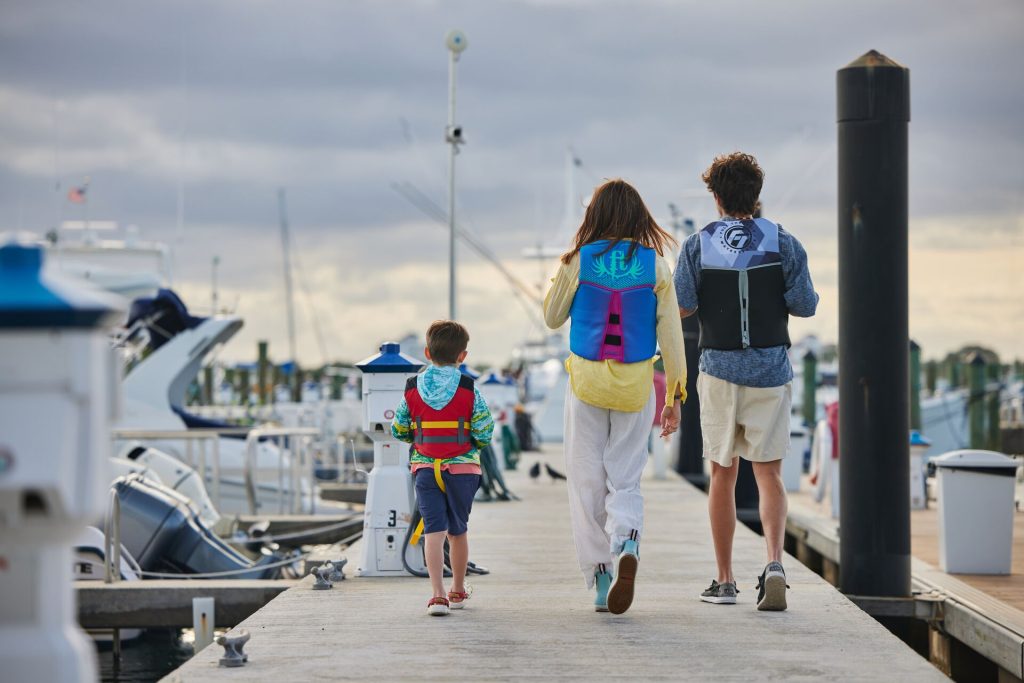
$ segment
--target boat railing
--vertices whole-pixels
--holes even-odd
[[[313,442],[320,434],[320,430],[307,427],[255,428],[223,427],[173,430],[112,429],[112,438],[115,442],[138,441],[144,444],[155,442],[181,442],[180,457],[190,467],[198,471],[217,510],[222,508],[221,487],[223,470],[221,462],[221,439],[226,436],[245,437],[245,455],[241,472],[250,514],[269,512],[260,502],[262,470],[270,470],[269,478],[277,477],[277,512],[281,514],[299,514],[303,512],[303,481],[308,482],[307,494],[315,500]],[[277,461],[276,466],[264,469],[259,466],[259,443],[269,441],[276,445]],[[285,491],[285,481],[289,486]]]
[[[255,474],[258,469],[258,448],[262,440],[269,440],[275,443],[279,454],[277,471],[278,479],[278,513],[302,514],[303,481],[307,482],[310,498],[315,502],[316,494],[313,451],[313,441],[322,434],[320,429],[305,427],[274,427],[250,429],[246,438],[245,459],[245,486],[251,515],[259,511],[258,491],[259,487]],[[285,469],[285,460],[283,456],[286,452],[290,454],[287,473]],[[284,483],[287,478],[289,482],[287,500],[285,495]]]

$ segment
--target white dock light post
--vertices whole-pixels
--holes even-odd
[[[392,438],[391,425],[409,378],[415,376],[423,366],[417,361],[401,353],[399,343],[388,342],[381,345],[379,353],[355,365],[363,372],[362,391],[364,414],[363,432],[373,441],[374,461],[368,478],[361,557],[357,570],[359,576],[397,576],[406,574],[403,558],[406,534],[411,522],[413,507],[413,486],[409,471],[409,445]],[[409,564],[416,571],[425,571],[421,557],[409,557]]]
[[[42,274],[43,249],[35,245],[8,244],[0,248],[0,597],[0,679],[15,681],[93,681],[98,679],[94,645],[78,627],[72,580],[74,536],[90,522],[103,517],[109,483],[110,425],[116,414],[119,386],[117,365],[105,331],[123,314],[121,299],[95,291],[88,284]]]
[[[469,46],[465,35],[461,30],[451,30],[446,37],[446,45],[449,51],[449,111],[445,137],[450,146],[449,169],[449,212],[449,319],[456,320],[456,215],[455,198],[455,161],[459,145],[463,144],[462,129],[455,122],[456,100],[456,65],[460,54]]]

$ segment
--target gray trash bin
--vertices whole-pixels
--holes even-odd
[[[998,452],[975,450],[958,450],[932,459],[937,471],[939,528],[939,554],[941,570],[951,573],[994,574],[1009,574],[1011,570],[1013,535],[1015,478],[1017,461]]]

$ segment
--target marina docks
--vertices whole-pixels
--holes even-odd
[[[1024,677],[1024,527],[1021,512],[1015,513],[1013,548],[1013,573],[1009,575],[951,575],[939,570],[938,531],[938,509],[932,500],[929,509],[911,511],[912,582],[914,597],[908,600],[877,598],[853,598],[863,608],[878,617],[914,618],[928,624],[928,642],[921,645],[935,664],[959,680],[979,678],[978,666],[992,666],[980,661],[974,652],[999,666],[999,680],[1018,680]],[[840,570],[838,521],[831,518],[827,506],[814,501],[805,482],[802,492],[791,493],[787,526],[787,546],[807,565],[835,584]]]
[[[596,613],[577,567],[570,533],[565,484],[545,477],[532,481],[526,474],[535,457],[527,456],[518,470],[505,477],[522,502],[476,504],[471,523],[471,560],[491,570],[491,575],[469,578],[475,590],[467,609],[444,618],[429,618],[424,607],[430,592],[426,579],[352,577],[357,547],[347,550],[349,578],[328,591],[312,591],[313,578],[308,576],[237,626],[252,635],[245,649],[250,661],[241,669],[219,668],[222,647],[211,645],[163,680],[170,681],[391,680],[581,680],[882,680],[921,681],[945,680],[941,673],[823,579],[790,556],[785,561],[790,586],[788,612],[764,613],[755,611],[756,577],[764,565],[764,540],[740,524],[737,530],[734,562],[741,592],[736,606],[710,605],[697,598],[716,573],[704,494],[678,478],[644,481],[646,518],[636,599],[628,612],[620,616]],[[542,458],[561,470],[561,450],[549,447]]]

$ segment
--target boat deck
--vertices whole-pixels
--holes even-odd
[[[312,591],[310,576],[238,625],[250,631],[249,662],[242,671],[217,667],[222,648],[211,646],[164,679],[168,681],[395,680],[579,680],[767,680],[945,680],[943,675],[835,589],[791,557],[785,559],[791,587],[789,612],[761,613],[754,608],[756,577],[764,562],[763,540],[740,524],[736,533],[735,565],[740,581],[740,603],[734,606],[708,605],[697,598],[715,573],[704,494],[679,479],[644,481],[647,520],[636,600],[626,615],[596,614],[577,568],[569,526],[565,484],[545,478],[532,482],[525,473],[535,458],[527,455],[518,472],[506,473],[507,480],[522,502],[477,504],[472,520],[471,558],[493,572],[470,580],[476,591],[467,609],[445,618],[428,617],[424,608],[430,593],[426,580],[413,578],[350,578],[330,591]],[[560,470],[561,453],[553,448],[541,456]],[[352,567],[359,553],[355,547],[348,552]]]

